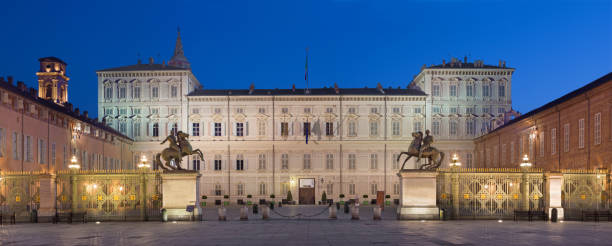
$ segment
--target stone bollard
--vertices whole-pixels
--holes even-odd
[[[262,209],[262,219],[265,220],[269,219],[270,208],[267,206],[263,206]]]
[[[376,220],[381,220],[381,211],[382,211],[381,207],[377,206],[373,208],[373,219]]]
[[[222,207],[221,206],[218,210],[219,217],[219,221],[226,221],[226,208]]]
[[[351,211],[351,219],[354,220],[359,220],[359,206],[357,205],[353,205]]]
[[[337,219],[337,208],[334,206],[329,206],[329,219]]]
[[[248,220],[248,208],[245,206],[243,206],[240,211],[240,220]]]

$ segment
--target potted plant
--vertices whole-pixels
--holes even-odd
[[[248,201],[247,199],[247,205],[250,206],[252,205],[252,200],[251,202],[252,196],[253,195],[249,194],[247,196]]]
[[[201,203],[201,207],[205,207],[206,205],[206,201],[207,197],[206,195],[202,195],[201,198],[202,199]]]
[[[275,196],[276,195],[272,194],[270,196],[271,201],[270,202],[270,209],[274,209],[274,205],[275,201],[274,202]]]
[[[391,201],[390,200],[391,196],[387,194],[386,196],[385,194],[385,204],[386,206],[390,206],[391,205]]]
[[[327,202],[327,196],[325,191],[324,190],[321,196],[321,202],[324,204],[328,203]]]
[[[367,205],[370,203],[367,201],[368,195],[366,194],[364,194],[363,197],[364,198],[363,205]]]
[[[291,203],[293,199],[291,191],[288,191],[287,193],[287,197],[286,199],[288,203]]]
[[[344,201],[343,200],[345,196],[344,194],[339,194],[340,201],[339,201],[341,205],[344,205]]]
[[[229,201],[229,195],[224,195],[224,199],[225,199],[223,203],[225,207],[226,206],[229,206],[230,202]]]

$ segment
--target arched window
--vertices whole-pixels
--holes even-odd
[[[171,134],[176,134],[178,131],[178,127],[177,123],[174,123],[172,126],[171,130]]]
[[[153,137],[158,137],[159,135],[159,125],[158,123],[154,123],[153,126]]]

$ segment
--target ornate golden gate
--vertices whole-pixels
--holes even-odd
[[[71,208],[76,212],[86,212],[87,220],[153,220],[159,219],[161,206],[161,178],[158,171],[136,171],[122,170],[120,171],[80,171],[74,172],[70,171],[60,172],[57,177],[57,192],[58,196],[57,203],[58,211],[69,212]],[[70,202],[74,200],[74,205]]]
[[[46,174],[41,172],[7,172],[1,174],[2,179],[0,181],[0,212],[3,220],[8,220],[13,215],[15,215],[17,221],[28,221],[31,219],[32,211],[38,209],[40,202],[39,198],[40,190],[39,176]]]
[[[565,218],[570,219],[582,219],[582,211],[591,210],[591,211],[600,210],[606,210],[610,209],[610,185],[608,182],[609,178],[607,170],[564,170],[563,173],[562,200],[562,205],[564,209]]]

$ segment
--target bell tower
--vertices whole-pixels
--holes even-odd
[[[50,100],[58,104],[62,105],[68,101],[68,95],[67,90],[69,78],[66,75],[66,68],[67,64],[58,58],[54,57],[45,57],[39,59],[40,65],[40,69],[36,74],[38,77],[39,87],[38,94],[39,98]]]

